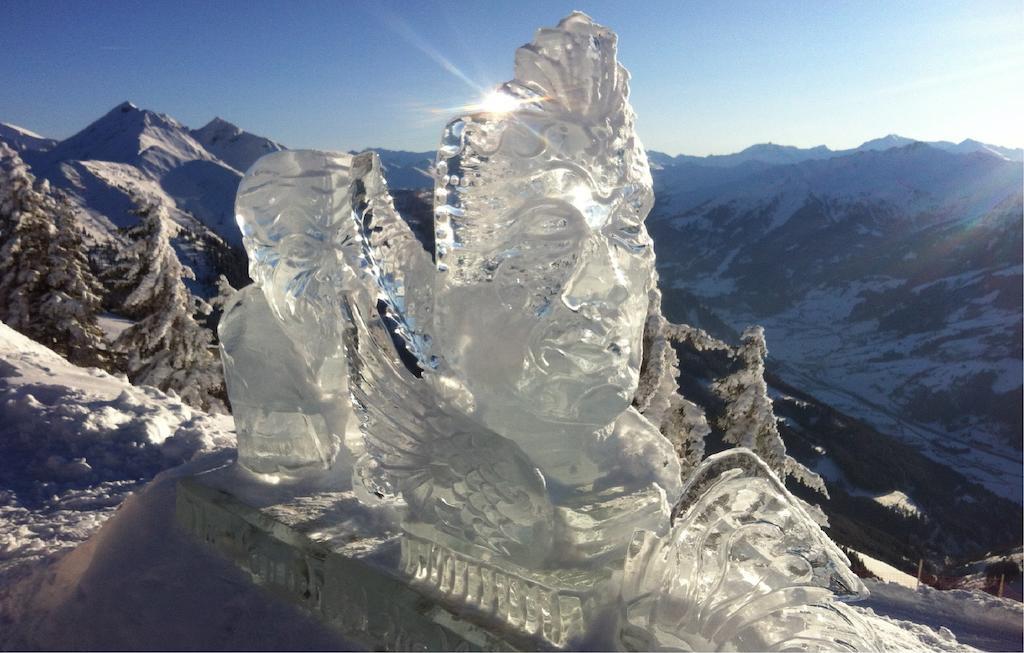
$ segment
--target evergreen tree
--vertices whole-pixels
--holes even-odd
[[[170,243],[173,227],[163,205],[155,204],[141,207],[142,222],[127,233],[133,242],[123,269],[132,287],[121,308],[123,314],[137,320],[136,324],[124,331],[114,344],[127,358],[127,375],[133,383],[151,385],[165,391],[173,390],[187,403],[204,409],[223,411],[224,383],[220,359],[211,351],[212,334],[195,321],[196,302],[183,283],[183,278],[194,278],[191,269],[181,264]]]
[[[6,324],[63,355],[76,364],[103,365],[106,361],[103,335],[97,324],[101,287],[88,267],[87,257],[71,206],[63,195],[51,193],[46,181],[36,187],[28,168],[14,150],[0,144],[0,299],[0,316]]]
[[[783,480],[790,475],[803,484],[828,496],[824,483],[820,477],[787,455],[785,445],[781,437],[764,376],[767,351],[763,327],[758,326],[746,328],[741,337],[741,344],[734,355],[743,365],[739,370],[714,383],[712,389],[727,405],[719,425],[724,432],[723,441],[751,449]]]
[[[0,250],[0,317],[9,326],[34,339],[42,336],[41,324],[37,321],[36,309],[42,298],[47,271],[44,266],[48,258],[49,244],[56,232],[52,221],[46,212],[44,195],[33,187],[34,180],[27,167],[13,149],[0,144],[0,216],[3,225],[0,230],[3,240]]]
[[[643,345],[644,353],[637,393],[634,398],[634,406],[666,436],[673,445],[680,460],[682,474],[684,481],[703,459],[705,448],[705,437],[711,432],[703,410],[696,404],[683,397],[678,389],[679,361],[672,344],[677,338],[678,326],[671,323],[661,314],[661,292],[655,289],[650,294],[649,312],[645,325]]]
[[[96,321],[101,308],[102,286],[90,270],[87,254],[70,204],[63,195],[57,194],[50,199],[57,229],[55,237],[49,242],[47,288],[39,307],[40,317],[47,326],[49,342],[43,342],[75,364],[107,367],[109,362],[104,336]]]

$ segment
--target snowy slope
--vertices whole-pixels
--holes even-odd
[[[56,140],[44,137],[27,129],[11,124],[0,122],[0,140],[6,143],[17,151],[22,152],[26,150],[34,150],[43,151],[52,148],[57,142]]]
[[[1003,651],[1024,651],[1024,606],[1016,601],[1001,599],[983,592],[957,590],[941,591],[924,585],[915,590],[894,583],[866,580],[871,595],[860,607],[893,619],[928,624],[939,630],[940,637],[953,635],[961,642],[984,650]]]
[[[191,130],[190,134],[208,151],[239,172],[243,173],[249,169],[255,161],[266,154],[286,149],[283,145],[264,137],[258,136],[245,131],[233,124],[218,117],[215,118],[198,130]]]
[[[234,446],[233,425],[230,417],[206,415],[150,387],[135,387],[100,370],[78,368],[51,351],[0,323],[0,477],[0,570],[83,542],[111,515],[126,496],[163,469],[181,464],[201,452]]]

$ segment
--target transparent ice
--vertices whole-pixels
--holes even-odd
[[[626,70],[616,61],[616,35],[575,12],[516,52],[515,78],[446,126],[435,166],[434,251],[427,251],[394,208],[376,153],[275,152],[257,162],[240,184],[236,211],[255,284],[228,306],[221,326],[222,352],[238,431],[240,464],[261,474],[298,477],[326,469],[365,503],[395,516],[403,535],[399,572],[426,594],[495,625],[561,648],[589,640],[615,647],[760,649],[794,641],[801,648],[872,647],[870,636],[835,603],[835,597],[856,598],[864,591],[843,556],[767,467],[750,451],[709,458],[683,482],[684,473],[671,443],[632,404],[640,378],[645,323],[657,292],[652,243],[643,223],[654,201],[646,154],[635,133]]]

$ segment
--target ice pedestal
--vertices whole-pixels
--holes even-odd
[[[389,530],[381,516],[361,508],[351,492],[312,487],[296,492],[246,488],[236,474],[214,473],[181,479],[178,483],[176,517],[179,526],[232,561],[273,594],[308,609],[356,645],[370,649],[405,650],[526,650],[567,648],[579,643],[609,589],[610,574],[567,572],[538,573],[499,561],[484,562],[458,553],[417,535]]]
[[[259,508],[242,501],[236,496],[194,476],[178,482],[176,517],[180,527],[217,550],[272,593],[311,611],[357,646],[370,650],[484,650],[517,648],[512,643],[464,619],[409,586],[405,579],[389,569],[397,569],[398,543],[395,537],[325,538],[319,536],[315,522],[300,517],[308,508],[303,501],[316,503],[317,496],[297,497],[295,502]]]

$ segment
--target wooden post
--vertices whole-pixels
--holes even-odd
[[[1001,575],[997,597],[1002,598],[1004,590],[1005,578],[1005,573]]]
[[[919,589],[921,582],[923,571],[923,557],[919,561],[917,576],[917,586]]]

